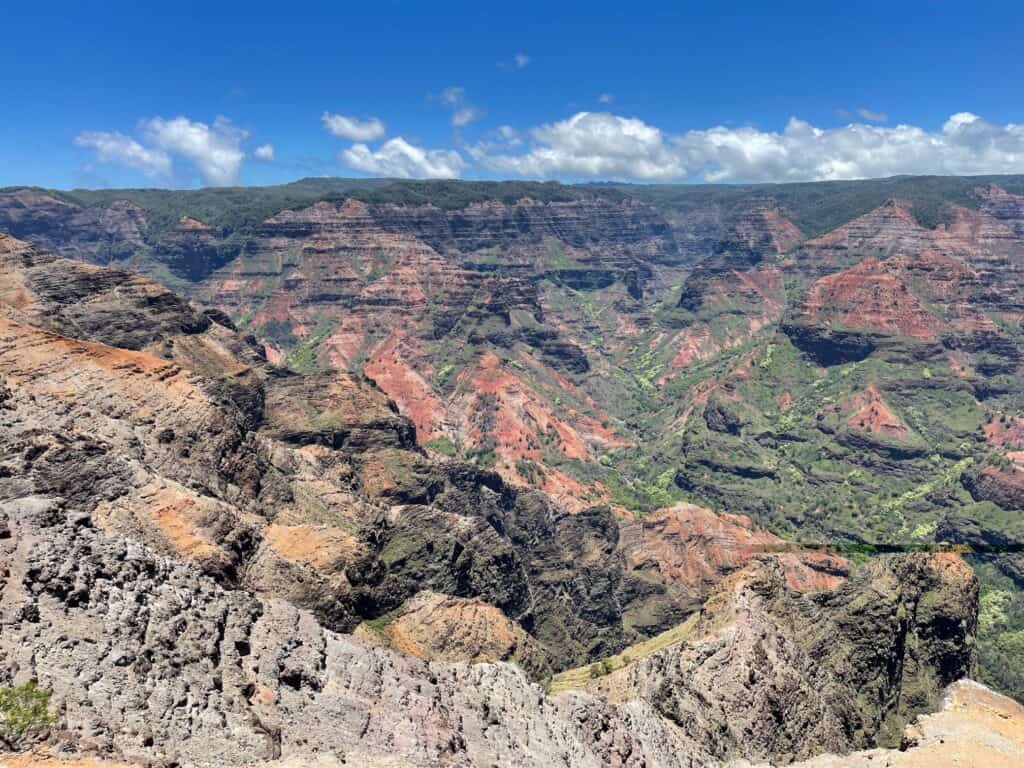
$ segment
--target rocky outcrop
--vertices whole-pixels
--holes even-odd
[[[966,765],[984,765],[991,768],[1016,768],[1024,742],[1024,710],[1021,705],[974,682],[965,680],[952,685],[945,691],[940,712],[921,716],[905,729],[903,746],[899,749],[874,749],[841,755],[827,754],[793,764],[797,768],[873,768],[879,764],[897,768],[955,768]],[[21,755],[0,756],[0,765],[16,768],[138,768],[134,766],[86,757],[56,757],[47,749]],[[338,757],[319,755],[300,757],[285,757],[271,764],[277,768],[339,768],[343,764]],[[400,757],[358,755],[362,765],[368,768],[407,768],[412,764]],[[767,764],[752,765],[748,760],[730,761],[727,768],[773,768]]]
[[[990,501],[1007,510],[1017,510],[1024,509],[1024,470],[1012,465],[1007,468],[992,466],[983,466],[974,471],[965,473],[961,478],[964,485],[976,501]]]
[[[831,592],[800,596],[785,589],[785,574],[779,563],[765,559],[725,580],[704,607],[693,638],[682,645],[659,652],[587,685],[590,691],[605,693],[619,702],[639,697],[653,702],[658,711],[721,758],[759,755],[786,762],[823,751],[842,752],[882,742],[898,745],[903,723],[937,706],[944,687],[972,672],[977,583],[969,567],[954,555],[900,557],[887,562],[880,561]]]
[[[844,755],[824,755],[794,764],[794,768],[873,768],[881,764],[893,768],[953,768],[957,766],[974,765],[996,768],[1013,768],[1019,764],[1024,745],[1024,707],[1011,699],[1000,695],[972,681],[964,680],[951,685],[945,692],[940,712],[921,716],[905,729],[903,743],[899,749],[875,749]],[[755,767],[744,761],[731,764],[729,768],[770,768],[766,765]]]
[[[174,762],[183,766],[245,765],[331,753],[352,764],[385,757],[411,765],[712,766],[724,754],[758,758],[868,743],[892,717],[906,717],[931,703],[934,687],[969,669],[975,589],[970,573],[955,562],[915,557],[877,564],[867,576],[823,599],[800,598],[786,590],[782,571],[765,562],[737,575],[711,600],[699,638],[631,666],[628,677],[636,695],[618,704],[585,693],[548,697],[510,665],[432,664],[324,630],[311,615],[275,599],[257,601],[242,590],[226,591],[194,567],[155,556],[147,547],[102,530],[55,499],[36,497],[3,502],[11,536],[1,541],[7,565],[0,602],[4,630],[0,638],[9,680],[35,679],[52,691],[64,745],[82,751],[147,764]],[[807,727],[796,748],[796,728]]]
[[[836,588],[848,574],[848,565],[843,558],[825,553],[796,551],[782,539],[758,528],[746,516],[717,513],[691,504],[680,504],[624,524],[620,542],[627,568],[649,579],[666,582],[696,609],[706,599],[712,588],[730,574],[742,568],[752,560],[773,553],[783,565],[787,586],[802,591],[826,591]]]
[[[325,445],[334,448],[347,447],[358,450],[389,447],[407,449],[415,447],[414,435],[408,420],[400,416],[392,401],[368,382],[350,374],[328,373],[316,375],[301,376],[281,371],[268,378],[264,410],[264,432],[276,438],[297,445]]]
[[[14,237],[32,242],[49,251],[56,252],[68,257],[99,264],[129,260],[145,245],[144,235],[147,225],[145,213],[139,205],[125,200],[115,200],[108,206],[86,207],[38,189],[30,188],[0,189],[0,230]]]
[[[34,324],[63,335],[80,337],[123,348],[139,350],[154,342],[171,336],[202,333],[210,327],[212,321],[173,293],[145,278],[126,272],[101,268],[58,257],[6,236],[0,234],[0,278],[3,284],[0,300],[6,310],[16,312]]]
[[[551,671],[550,663],[540,645],[518,625],[512,622],[499,610],[480,600],[456,598],[425,590],[406,602],[394,613],[375,622],[361,624],[355,634],[373,644],[381,644],[406,654],[430,661],[465,661],[471,663],[513,661],[536,680]]]

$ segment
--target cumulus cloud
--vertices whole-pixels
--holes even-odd
[[[119,164],[142,171],[147,177],[170,177],[172,165],[170,156],[162,150],[146,147],[134,139],[118,132],[86,131],[79,134],[74,140],[75,145],[95,149],[98,160],[102,162]]]
[[[362,121],[356,118],[337,114],[333,114],[325,112],[322,116],[322,122],[326,130],[334,136],[360,142],[372,141],[383,137],[386,133],[386,128],[383,122],[375,117]]]
[[[930,132],[916,126],[900,125],[890,128],[859,124],[824,130],[792,117],[782,133],[759,131],[751,128],[731,129],[721,127],[687,133],[678,140],[677,147],[686,159],[686,165],[709,181],[829,180],[880,177],[904,174],[952,174],[1007,173],[1024,171],[1024,125],[997,126],[969,113],[959,113],[949,118],[940,131]]]
[[[459,178],[466,161],[454,150],[433,150],[416,147],[398,136],[386,142],[374,152],[364,143],[357,144],[339,153],[339,161],[354,169],[378,176],[405,178]]]
[[[180,116],[169,120],[158,117],[143,121],[142,130],[152,144],[163,150],[186,158],[194,163],[205,183],[213,185],[237,184],[239,171],[245,156],[240,144],[249,134],[235,126],[227,118],[217,117],[212,126]]]
[[[259,146],[254,150],[253,154],[256,159],[269,162],[274,160],[275,156],[275,150],[272,144],[266,144]]]
[[[971,174],[1024,172],[1024,124],[997,125],[969,112],[954,114],[938,132],[907,125],[888,127],[858,123],[825,130],[793,117],[781,132],[719,126],[670,136],[640,120],[606,113],[581,112],[566,120],[533,128],[529,150],[520,154],[497,153],[479,144],[470,151],[480,164],[495,171],[534,177],[590,177],[659,180],[698,178],[711,182],[851,179],[909,174]]]
[[[510,155],[493,155],[477,147],[470,151],[478,161],[492,170],[534,177],[566,176],[581,177],[631,178],[649,180],[663,180],[686,176],[686,169],[681,157],[669,145],[660,130],[638,119],[622,117],[607,113],[581,112],[564,121],[539,126],[530,132],[533,142],[532,148],[526,154]]]
[[[464,88],[452,86],[443,90],[440,95],[441,102],[452,109],[452,125],[457,128],[465,127],[479,118],[482,114],[480,110],[466,102]]]
[[[518,69],[523,69],[529,64],[531,60],[529,56],[523,53],[517,53],[513,58],[514,65]]]
[[[249,134],[233,124],[227,118],[219,117],[210,125],[180,116],[172,119],[157,117],[142,120],[139,124],[139,131],[144,142],[120,133],[91,131],[82,132],[75,139],[76,145],[95,149],[99,161],[119,164],[140,170],[148,176],[168,179],[176,174],[173,158],[184,159],[197,171],[204,183],[215,185],[237,184],[240,167],[246,155],[241,145]]]

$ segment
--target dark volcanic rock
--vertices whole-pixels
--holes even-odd
[[[704,607],[695,632],[698,639],[658,653],[588,687],[595,692],[608,692],[620,700],[636,696],[651,699],[658,711],[704,745],[719,759],[737,758],[772,759],[784,763],[824,751],[843,752],[880,743],[899,746],[902,726],[917,714],[937,707],[944,686],[972,673],[978,585],[969,567],[955,555],[915,555],[879,560],[833,592],[807,595],[787,592],[782,568],[774,561],[759,562],[727,579]]]
[[[795,323],[783,323],[779,329],[787,335],[794,345],[818,363],[827,366],[859,361],[865,359],[877,349],[877,341],[871,334],[854,331],[846,331]]]
[[[0,274],[7,284],[0,292],[0,297],[13,309],[30,314],[33,319],[54,332],[93,340],[129,349],[141,349],[153,342],[175,334],[197,334],[209,329],[210,319],[192,308],[186,301],[151,281],[128,272],[93,267],[72,260],[60,258],[0,235]]]

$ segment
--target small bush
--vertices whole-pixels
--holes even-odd
[[[38,687],[33,681],[20,686],[0,686],[0,736],[8,745],[13,746],[21,741],[28,732],[54,723],[56,718],[50,710],[51,691]]]

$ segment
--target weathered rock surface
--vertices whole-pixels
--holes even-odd
[[[903,723],[916,714],[936,707],[943,687],[971,673],[976,622],[973,612],[978,586],[969,567],[955,555],[911,556],[874,564],[832,592],[804,595],[786,590],[784,569],[774,560],[763,561],[726,579],[703,607],[695,638],[679,649],[664,650],[588,685],[589,690],[623,701],[639,697],[653,702],[657,710],[721,758],[759,753],[786,761],[824,751],[839,752],[897,739]]]
[[[363,623],[355,634],[371,643],[378,643],[415,657],[431,661],[468,661],[472,663],[486,662],[513,661],[535,679],[550,671],[550,663],[541,647],[519,626],[512,622],[497,609],[478,599],[455,598],[425,590],[404,603],[385,623]]]
[[[273,368],[221,318],[210,319],[145,278],[50,256],[4,237],[0,268],[7,278],[0,308],[0,378],[4,386],[0,441],[4,449],[3,470],[15,497],[59,497],[107,531],[126,535],[162,553],[189,561],[224,583],[279,597],[315,612],[324,625],[344,632],[393,610],[425,588],[456,598],[483,600],[538,641],[544,652],[570,665],[605,655],[681,621],[725,569],[710,570],[695,580],[630,565],[620,545],[620,521],[605,507],[569,513],[538,493],[513,490],[496,475],[465,464],[432,461],[417,447],[411,424],[369,380],[352,374],[301,375]],[[731,563],[733,542],[722,541],[717,556]]]
[[[1021,764],[1021,756],[1024,752],[1024,706],[969,680],[954,683],[945,691],[940,712],[921,716],[905,730],[903,745],[900,749],[876,749],[838,756],[826,755],[792,764],[795,768],[875,768],[880,765],[889,768],[953,768],[965,766],[984,766],[988,768],[1014,768]],[[730,764],[729,768],[757,768],[744,761]]]
[[[81,750],[149,764],[173,762],[186,766],[245,765],[325,751],[357,763],[362,755],[390,756],[414,765],[710,765],[725,755],[760,757],[863,745],[893,718],[907,717],[933,704],[936,688],[970,670],[976,583],[962,562],[920,556],[877,563],[866,576],[822,599],[800,598],[786,589],[783,572],[769,561],[738,573],[712,598],[699,639],[637,663],[629,672],[634,700],[615,705],[592,695],[568,694],[549,699],[519,671],[507,665],[430,664],[324,630],[312,615],[275,599],[258,601],[243,591],[227,591],[192,566],[156,556],[149,548],[100,529],[56,500],[30,496],[2,503],[11,536],[1,542],[7,567],[0,599],[1,645],[11,680],[35,679],[52,690],[65,742]],[[798,746],[796,728],[807,726]]]
[[[810,592],[835,589],[848,574],[848,565],[843,558],[825,553],[792,551],[794,547],[778,537],[759,529],[746,516],[717,513],[691,504],[681,504],[649,514],[638,521],[624,523],[620,543],[628,569],[654,581],[664,581],[679,593],[679,599],[689,601],[695,608],[704,602],[713,587],[729,574],[740,569],[755,558],[774,553],[784,569],[787,584],[790,588]]]

